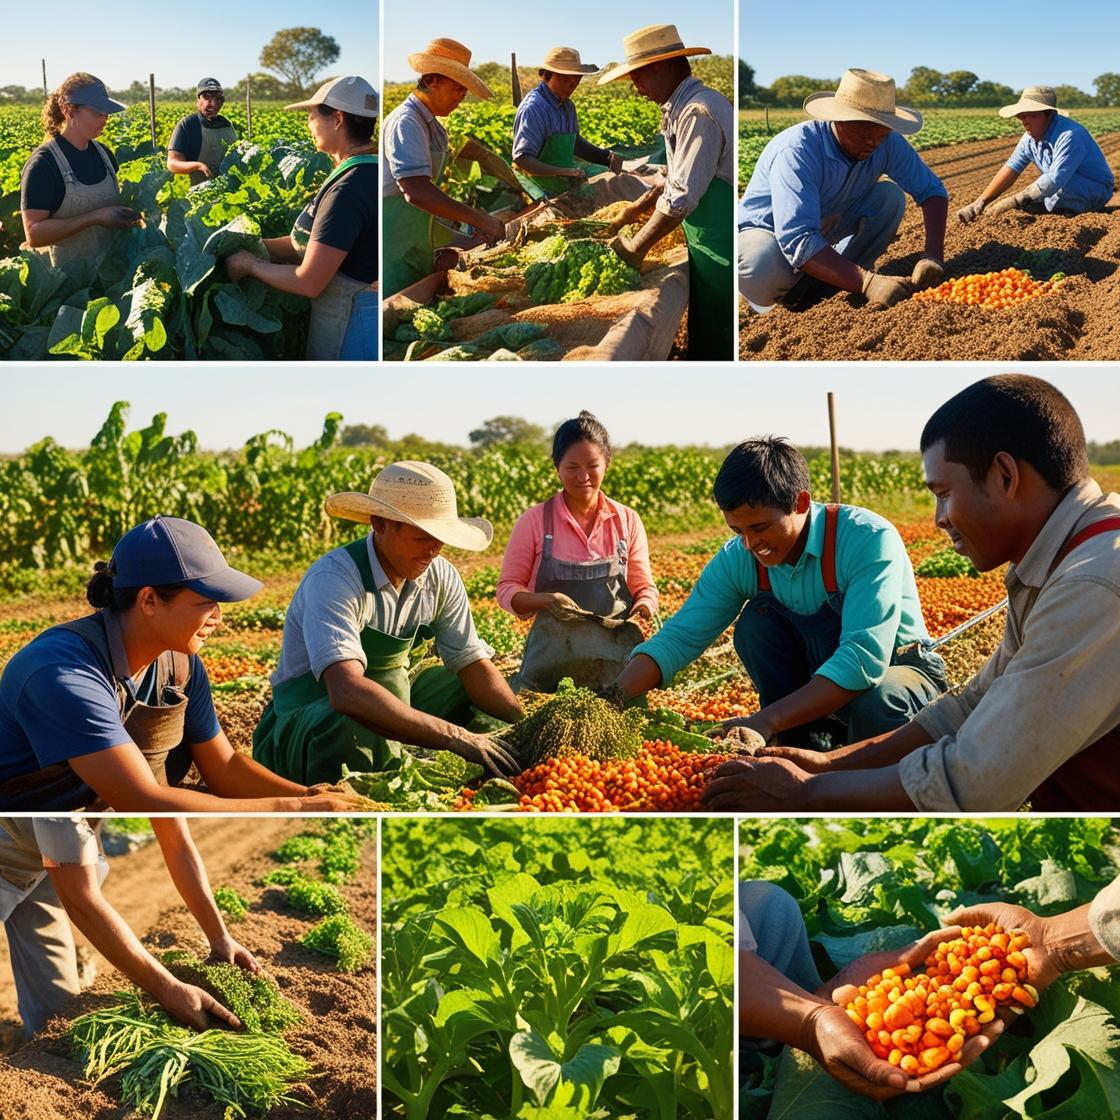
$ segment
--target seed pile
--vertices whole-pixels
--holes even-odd
[[[1065,273],[1055,273],[1049,280],[1037,281],[1027,271],[1013,267],[994,272],[971,274],[944,282],[939,286],[915,293],[911,298],[918,301],[955,303],[978,306],[988,309],[1003,309],[1043,296],[1058,289],[1065,281]]]

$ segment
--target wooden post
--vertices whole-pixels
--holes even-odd
[[[839,451],[836,430],[836,425],[834,393],[829,391],[827,395],[830,435],[831,457],[831,472],[832,488],[831,501],[838,504],[841,500]]]
[[[42,78],[44,98],[49,96],[45,63],[45,59],[41,59],[42,71]]]
[[[511,91],[513,104],[515,108],[519,106],[523,96],[517,67],[516,54],[511,52]]]
[[[251,141],[252,133],[252,111],[251,88],[251,75],[246,75],[246,117],[247,121],[246,126],[246,139]]]
[[[157,132],[156,119],[156,107],[155,84],[154,73],[150,73],[149,78],[149,103],[150,125],[153,154],[158,154]]]

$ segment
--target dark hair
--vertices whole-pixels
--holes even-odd
[[[795,510],[798,493],[810,489],[808,464],[800,452],[782,437],[766,436],[745,441],[736,446],[721,464],[713,486],[713,495],[720,510],[729,511],[744,505],[776,507],[788,514]]]
[[[922,431],[920,446],[923,453],[938,442],[943,442],[945,459],[965,465],[974,481],[985,478],[996,455],[1002,451],[1033,466],[1052,489],[1061,492],[1090,475],[1087,448],[1081,420],[1066,397],[1053,385],[1035,376],[1016,374],[990,376],[967,387],[937,409]]]
[[[376,124],[377,117],[366,117],[333,108],[324,104],[315,106],[322,117],[330,117],[336,112],[340,112],[343,118],[343,122],[348,136],[353,142],[367,142],[372,139]]]
[[[577,442],[586,441],[594,444],[602,450],[609,466],[611,455],[611,442],[608,432],[599,420],[589,411],[583,409],[576,418],[569,419],[560,424],[555,433],[552,446],[552,461],[557,468],[571,446]]]
[[[115,586],[111,565],[100,560],[94,566],[94,574],[86,584],[86,600],[96,609],[110,608],[118,612],[127,611],[135,605],[140,587],[120,588]],[[169,601],[185,588],[183,583],[152,587],[161,600]]]

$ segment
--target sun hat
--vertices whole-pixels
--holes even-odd
[[[894,80],[882,73],[860,69],[847,69],[843,76],[836,91],[824,91],[808,95],[803,104],[804,110],[809,116],[826,121],[868,121],[880,124],[904,135],[916,133],[922,127],[923,117],[917,110],[896,104],[896,89]]]
[[[1016,104],[1003,107],[998,110],[998,115],[1005,118],[1016,116],[1021,113],[1053,110],[1064,116],[1066,112],[1058,108],[1055,90],[1051,87],[1043,86],[1033,86],[1024,88]]]
[[[375,476],[367,494],[356,492],[335,493],[326,500],[325,509],[330,515],[368,524],[371,515],[416,526],[446,545],[472,551],[481,551],[489,545],[493,535],[493,526],[483,518],[460,518],[457,513],[456,497],[452,480],[441,470],[430,464],[417,461],[399,461],[386,467]]]
[[[321,85],[317,91],[306,100],[285,106],[285,110],[304,110],[322,105],[361,117],[376,117],[378,112],[378,97],[376,92],[368,81],[358,76],[345,76],[329,80]]]
[[[68,103],[76,106],[80,105],[90,107],[100,112],[110,114],[125,111],[125,105],[109,97],[104,82],[95,78],[92,83],[69,91],[65,96]]]
[[[582,63],[579,52],[574,47],[552,47],[546,54],[544,60],[538,68],[554,73],[563,75],[580,76],[598,72],[600,68],[592,64],[586,64]]]
[[[216,92],[224,95],[224,91],[222,85],[217,79],[211,77],[201,79],[197,84],[195,93],[200,94],[204,92]]]
[[[220,602],[240,601],[257,593],[264,586],[261,582],[231,567],[206,529],[190,521],[174,517],[157,516],[132,528],[118,541],[108,565],[115,587],[132,588],[181,584],[207,598]]]
[[[675,24],[657,24],[648,26],[626,36],[623,41],[626,62],[600,77],[598,83],[602,85],[629,75],[632,71],[653,63],[677,57],[711,54],[711,49],[704,47],[685,47]]]
[[[494,96],[488,85],[469,68],[471,56],[470,50],[457,41],[447,38],[438,38],[431,41],[423,51],[408,55],[408,65],[418,74],[437,74],[454,79],[484,101]]]

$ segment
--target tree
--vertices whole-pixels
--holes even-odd
[[[284,100],[290,91],[287,84],[283,82],[274,75],[260,71],[254,73],[249,76],[254,101],[269,101]],[[227,98],[238,100],[245,98],[245,79],[241,78],[235,85],[226,87]]]
[[[919,66],[912,69],[909,79],[899,92],[901,100],[905,103],[927,104],[937,100],[944,77],[943,73],[931,67]]]
[[[781,106],[800,106],[811,93],[837,88],[838,79],[818,79],[802,75],[785,75],[776,78],[770,87],[774,104]]]
[[[939,92],[943,98],[961,100],[967,98],[973,91],[979,79],[975,73],[964,70],[958,70],[944,73]]]
[[[753,69],[747,62],[740,58],[738,62],[738,73],[739,107],[743,108],[756,92],[754,77],[755,73]]]
[[[1093,96],[1073,85],[1064,84],[1054,87],[1058,105],[1065,109],[1079,107],[1088,107],[1094,104]]]
[[[1103,106],[1113,106],[1120,105],[1120,74],[1109,72],[1096,77],[1093,83],[1096,89],[1098,103]]]
[[[508,416],[498,416],[484,422],[481,428],[469,432],[469,439],[472,445],[481,450],[499,444],[542,444],[545,439],[545,432],[543,428],[520,417]]]
[[[390,443],[387,428],[382,425],[354,424],[344,426],[340,436],[340,445],[350,447],[367,447],[384,448]]]
[[[303,94],[310,91],[318,72],[338,58],[340,49],[336,41],[316,28],[299,27],[279,30],[262,50],[260,57],[260,65],[281,75],[296,92]]]

